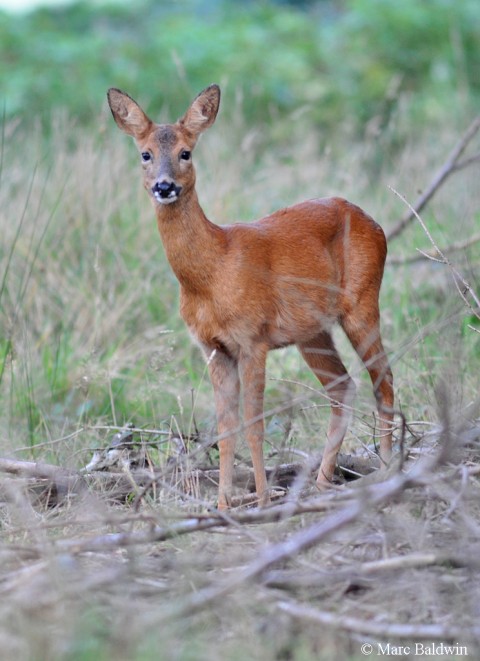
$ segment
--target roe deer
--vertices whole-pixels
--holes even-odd
[[[378,300],[387,249],[384,232],[376,222],[358,207],[341,198],[313,199],[281,210],[250,224],[219,226],[207,220],[197,198],[192,152],[200,134],[214,123],[220,103],[220,87],[212,84],[196,97],[182,118],[173,124],[155,124],[132,98],[114,87],[108,91],[108,102],[117,125],[135,139],[142,161],[144,185],[154,204],[159,231],[168,260],[180,284],[180,314],[206,355],[215,399],[220,451],[219,510],[230,507],[236,437],[241,428],[238,408],[241,388],[243,396],[244,431],[251,452],[257,497],[261,506],[270,502],[263,457],[264,424],[263,411],[267,351],[296,344],[307,364],[325,387],[332,405],[326,445],[316,482],[320,488],[331,483],[338,453],[349,423],[349,411],[355,387],[335,348],[331,333],[332,325],[338,321],[370,373],[381,422],[380,439],[381,464],[386,465],[391,458],[394,393],[392,374],[380,337]]]

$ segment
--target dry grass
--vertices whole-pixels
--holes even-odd
[[[393,362],[398,402],[410,426],[405,439],[413,465],[417,458],[437,457],[437,466],[424,466],[417,480],[401,482],[392,493],[351,487],[313,501],[310,512],[282,510],[274,522],[241,510],[226,521],[212,518],[213,497],[195,482],[188,497],[182,496],[184,469],[137,499],[141,489],[132,484],[131,496],[120,503],[112,490],[91,486],[51,500],[38,496],[38,481],[0,474],[0,657],[7,659],[301,659],[362,658],[362,642],[412,646],[423,637],[420,625],[437,626],[435,641],[467,646],[470,657],[478,653],[479,448],[478,379],[479,337],[467,324],[474,323],[444,265],[426,262],[387,267],[382,298],[384,332]],[[48,141],[38,132],[25,135],[20,127],[7,126],[1,183],[0,322],[0,456],[44,461],[76,470],[90,461],[92,448],[106,445],[114,432],[99,428],[134,421],[137,426],[189,435],[198,424],[203,438],[209,436],[214,420],[204,365],[177,316],[177,286],[163,256],[150,206],[140,186],[133,146],[123,141],[105,116],[96,134],[75,128],[67,118],[56,119]],[[342,194],[357,202],[388,228],[406,211],[386,183],[415,200],[418,187],[426,185],[458,137],[454,129],[438,129],[389,153],[393,138],[354,145],[319,135],[296,119],[289,138],[271,144],[274,129],[246,129],[240,115],[224,119],[198,147],[199,192],[208,214],[218,220],[253,217],[308,196]],[[321,393],[293,349],[268,359],[267,425],[272,463],[320,452],[327,418]],[[459,173],[440,190],[423,216],[441,247],[479,232],[478,165]],[[338,344],[361,388],[347,449],[371,441],[373,422],[371,392],[356,358],[340,336]],[[430,245],[416,224],[391,246],[391,254],[407,256]],[[479,244],[455,255],[455,263],[478,292]],[[148,452],[152,463],[165,467],[178,450],[171,438],[158,434]],[[413,626],[399,635],[387,628],[392,624]],[[386,156],[379,176],[374,167],[380,153]],[[307,532],[320,536],[310,545],[301,542]]]

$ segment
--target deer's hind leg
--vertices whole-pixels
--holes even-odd
[[[383,468],[388,464],[392,455],[392,440],[394,399],[393,378],[392,371],[381,340],[378,305],[372,306],[369,310],[364,306],[359,305],[357,310],[344,318],[341,322],[343,328],[354,349],[362,360],[370,375],[377,404],[380,425],[378,432],[380,443],[380,456]],[[358,310],[364,309],[364,314],[359,316]]]
[[[330,333],[325,330],[313,339],[297,346],[306,362],[323,385],[331,401],[331,412],[327,436],[327,442],[323,455],[317,479],[317,485],[322,488],[331,483],[336,463],[337,456],[346,433],[351,417],[351,407],[355,394],[355,385],[339,356]]]

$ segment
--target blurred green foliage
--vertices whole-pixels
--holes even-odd
[[[22,16],[0,13],[0,81],[7,117],[48,117],[53,109],[65,107],[83,122],[95,122],[109,86],[121,87],[156,111],[167,105],[169,113],[182,113],[187,99],[212,81],[221,83],[225,91],[224,100],[228,110],[241,90],[247,100],[244,110],[250,121],[267,121],[303,106],[315,122],[327,128],[346,118],[357,129],[374,119],[381,127],[402,102],[417,122],[467,114],[480,98],[480,14],[478,0],[401,0],[326,0],[315,2],[293,2],[214,0],[141,0],[134,3],[91,4],[86,1],[58,9],[41,9]]]

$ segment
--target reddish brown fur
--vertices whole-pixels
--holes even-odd
[[[199,134],[214,122],[221,94],[214,84],[202,92],[193,102],[184,117],[172,125],[155,125],[131,98],[116,89],[109,90],[109,103],[119,128],[134,136],[141,154],[149,153],[149,159],[144,165],[144,184],[154,203],[160,233],[168,260],[181,285],[181,315],[206,354],[216,402],[220,452],[219,508],[228,507],[231,498],[235,437],[240,428],[239,397],[243,390],[244,431],[251,450],[258,497],[261,505],[269,501],[263,458],[263,404],[266,354],[270,349],[296,344],[308,364],[326,388],[333,402],[326,446],[317,480],[320,488],[331,481],[337,456],[347,428],[354,386],[333,344],[331,326],[339,322],[370,373],[383,426],[380,441],[380,455],[385,465],[391,458],[393,398],[392,374],[380,338],[378,298],[387,250],[385,236],[379,225],[358,207],[340,198],[310,200],[276,212],[256,222],[221,227],[211,223],[201,210],[195,189],[195,172],[190,158],[185,159],[185,152],[193,150]],[[159,183],[168,189],[161,193]]]

